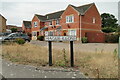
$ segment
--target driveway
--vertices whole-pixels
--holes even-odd
[[[118,52],[118,44],[116,44],[110,43],[112,44],[108,43],[84,43],[86,44],[78,43],[74,43],[74,49],[75,51],[84,52],[96,52],[94,53],[100,52],[100,53],[104,52],[113,53],[116,49]],[[53,49],[57,49],[61,50],[64,49],[69,50],[69,46],[70,44],[69,43],[57,42],[53,42],[53,47],[52,45]],[[44,46],[48,47],[48,42],[44,41],[32,41],[29,43],[36,45]]]
[[[85,77],[80,71],[72,69],[72,68],[67,69],[61,68],[54,68],[47,66],[49,67],[40,67],[38,68],[33,66],[25,65],[18,64],[14,64],[8,61],[2,60],[1,59],[2,63],[0,63],[0,65],[2,65],[0,68],[2,68],[2,75],[6,78],[85,78]],[[2,77],[1,74],[0,77]]]

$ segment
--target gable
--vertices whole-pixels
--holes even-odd
[[[79,14],[77,10],[76,10],[70,5],[68,5],[68,6],[65,10],[61,16],[74,14]]]

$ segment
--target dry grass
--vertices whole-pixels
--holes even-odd
[[[118,76],[118,60],[116,56],[117,56],[115,52],[114,54],[108,53],[84,53],[76,51],[75,54],[75,65],[77,66],[76,68],[80,69],[84,74],[92,78],[117,78]],[[46,47],[33,45],[31,44],[17,45],[19,44],[11,44],[7,45],[3,45],[3,50],[2,54],[3,58],[10,60],[14,62],[25,64],[31,64],[37,66],[44,66],[48,64],[48,49]],[[55,50],[54,48],[53,53],[53,62],[54,66],[69,66],[69,56],[70,56],[68,51],[63,51]],[[66,61],[64,60],[67,59]]]

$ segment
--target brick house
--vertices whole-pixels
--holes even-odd
[[[84,37],[92,38],[93,41],[94,42],[104,42],[104,34],[101,30],[101,17],[97,9],[95,4],[93,3],[90,4],[84,5],[77,7],[72,5],[68,5],[68,7],[64,10],[48,14],[44,15],[46,16],[40,15],[35,14],[35,15],[32,20],[32,36],[34,40],[37,39],[37,36],[43,36],[47,35],[56,36],[75,36],[77,37],[77,41],[81,41],[81,38]],[[90,34],[92,34],[93,33],[92,37]],[[92,41],[90,41],[88,42],[92,42]],[[91,40],[90,38],[89,40]]]
[[[22,26],[22,30],[24,34],[25,32],[28,36],[32,37],[31,30],[32,24],[31,26],[31,21],[23,21]]]
[[[23,32],[27,33],[31,33],[31,21],[23,21],[22,28]]]
[[[12,28],[16,28],[17,30],[17,32],[22,32],[22,27],[18,27],[15,25],[7,25],[6,28],[7,31],[11,31]]]
[[[6,17],[3,17],[0,13],[0,33],[6,32],[6,23],[7,19],[4,18]]]

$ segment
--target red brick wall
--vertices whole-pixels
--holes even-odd
[[[104,33],[94,32],[88,32],[86,35],[88,39],[88,42],[92,43],[96,43],[94,42],[98,43],[105,42],[105,34]]]
[[[61,21],[60,22],[63,29],[69,29],[67,25],[68,24],[69,24],[70,28],[78,28],[79,22],[79,16],[77,11],[70,6],[67,7],[67,8],[63,13],[61,17]],[[66,23],[66,16],[72,15],[71,14],[75,15],[74,16],[74,23],[70,23]]]
[[[32,31],[40,31],[40,21],[35,15],[32,20]],[[37,22],[37,27],[34,27],[34,22]]]
[[[67,8],[63,13],[61,17],[61,20],[60,23],[61,23],[62,29],[65,29],[68,30],[68,29],[76,29],[77,30],[77,37],[79,37],[79,32],[78,32],[79,31],[78,28],[79,28],[79,15],[78,12],[73,7],[69,6]],[[74,15],[74,23],[66,23],[66,16],[69,16],[69,15]],[[65,31],[66,34],[68,31]],[[62,36],[64,33],[62,33]],[[63,31],[64,32],[64,31]]]
[[[95,5],[91,6],[87,12],[86,12],[84,16],[83,15],[81,19],[82,21],[81,26],[82,24],[82,29],[85,29],[83,30],[82,31],[82,37],[84,37],[86,32],[101,32],[101,18],[99,13]],[[95,19],[95,23],[93,23],[93,16]],[[87,29],[87,30],[86,31],[86,29]]]
[[[22,31],[24,31],[26,33],[31,33],[31,28],[25,28],[24,24],[22,24]]]

